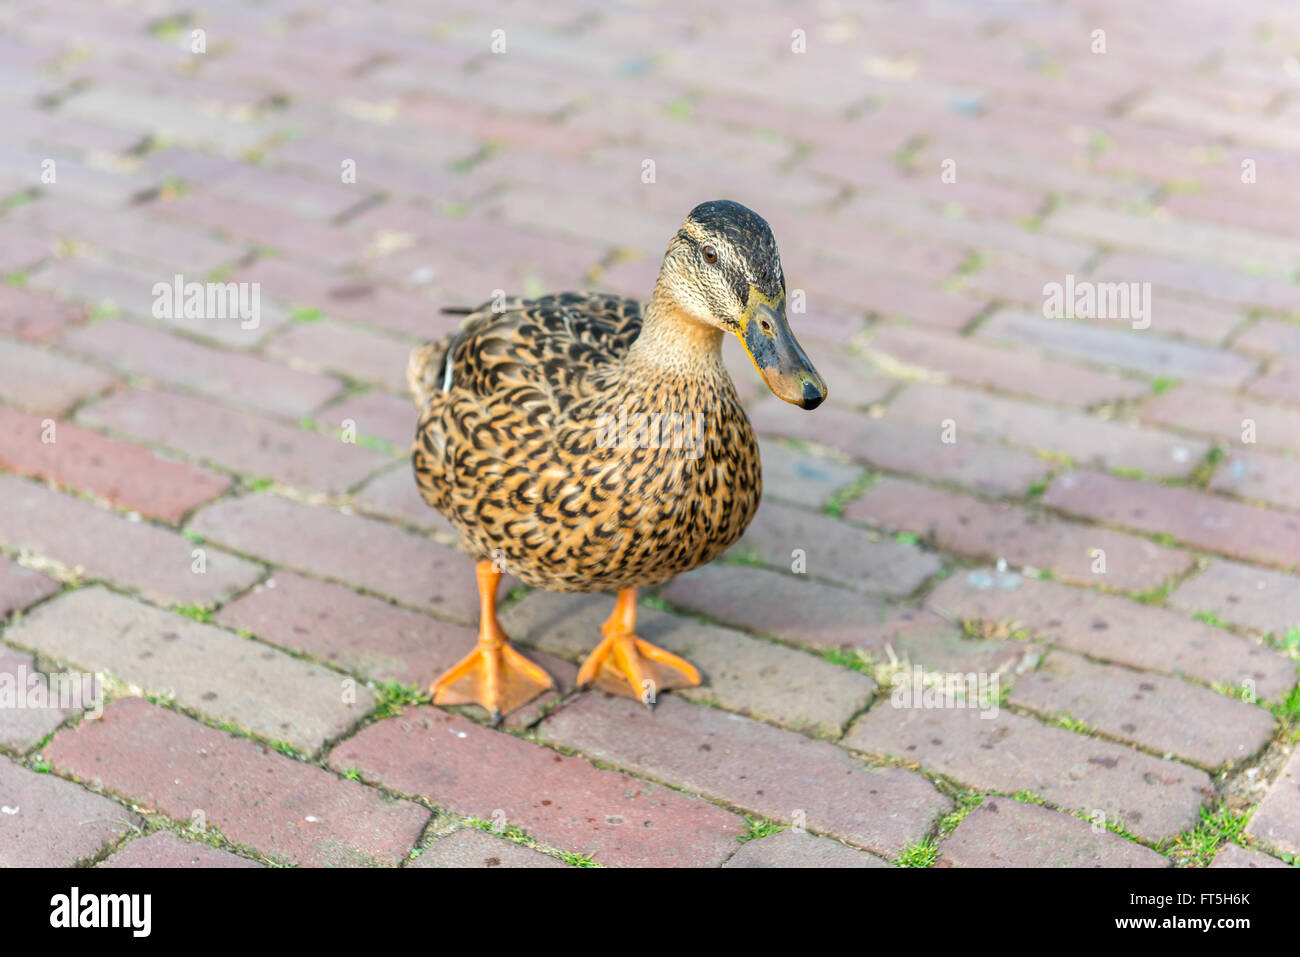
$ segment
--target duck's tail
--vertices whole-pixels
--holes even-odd
[[[435,395],[449,390],[451,383],[451,371],[449,367],[455,343],[463,330],[463,322],[462,329],[452,333],[441,340],[429,342],[414,349],[410,355],[407,372],[408,385],[417,407],[423,409]],[[450,306],[439,309],[442,314],[469,316],[483,307]]]
[[[442,340],[426,343],[413,349],[408,360],[407,381],[417,408],[424,409],[436,394],[445,391],[446,367],[450,352],[449,347],[452,337],[450,336]]]

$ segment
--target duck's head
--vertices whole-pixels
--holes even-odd
[[[770,390],[781,399],[811,411],[826,399],[827,386],[795,338],[786,319],[785,283],[777,248],[770,226],[760,215],[735,202],[723,200],[702,203],[690,212],[667,249],[655,296],[669,300],[678,315],[735,334]]]

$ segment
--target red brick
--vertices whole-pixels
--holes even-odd
[[[7,284],[0,284],[0,334],[27,341],[49,341],[67,327],[81,321],[85,316],[85,310],[78,306],[60,301],[50,296]]]
[[[0,226],[0,274],[23,273],[39,264],[51,255],[49,244],[35,239],[19,230]]]
[[[1095,253],[1090,245],[1027,230],[1017,224],[950,217],[941,211],[926,207],[901,194],[878,191],[858,194],[840,214],[867,229],[878,227],[889,234],[906,233],[921,234],[928,242],[942,241],[1013,256],[1071,271],[1078,271]]]
[[[563,155],[579,155],[600,144],[603,138],[594,132],[586,133],[567,124],[558,124],[538,118],[523,117],[510,113],[484,114],[482,110],[471,102],[422,94],[403,103],[403,115],[419,130],[436,130],[462,136],[466,129],[475,129],[481,139],[501,141],[513,146],[525,146]]]
[[[17,341],[7,340],[0,342],[0,398],[40,415],[60,416],[87,397],[102,392],[116,381],[112,376],[90,365],[55,352]]]
[[[434,841],[407,867],[414,868],[561,868],[565,866],[560,860],[500,837],[493,836],[475,827],[464,827]]]
[[[1300,360],[1288,358],[1275,361],[1267,372],[1246,385],[1245,390],[1252,394],[1275,400],[1300,405]]]
[[[191,227],[201,226],[245,242],[270,247],[278,253],[336,268],[361,260],[365,248],[365,239],[360,233],[288,213],[275,201],[256,201],[226,189],[201,188],[169,200],[165,199],[150,205],[150,212]],[[344,194],[344,200],[356,194]]]
[[[229,480],[200,468],[164,459],[149,449],[124,443],[65,423],[57,424],[53,442],[43,443],[43,420],[0,406],[0,466],[19,473],[39,477],[69,488],[90,492],[118,506],[132,509],[143,515],[174,523],[200,504],[223,493],[229,486]]]
[[[592,757],[747,810],[781,823],[791,823],[800,815],[808,831],[834,837],[892,858],[921,837],[951,805],[921,775],[896,767],[873,768],[855,760],[834,745],[734,715],[671,698],[661,698],[652,713],[637,701],[590,693],[548,716],[538,730],[544,741],[581,750]]]
[[[926,284],[933,284],[954,272],[967,257],[962,246],[932,235],[924,238],[862,228],[859,222],[852,219],[824,218],[815,230],[810,232],[808,244],[801,250],[805,255],[791,255],[788,250],[793,245],[797,250],[799,234],[779,240],[787,251],[783,259],[797,263],[793,277],[799,279],[795,287],[811,290],[823,289],[839,298],[870,304],[875,274]],[[860,252],[863,258],[879,264],[870,275],[860,269],[861,260],[853,258]],[[843,251],[836,255],[837,244]]]
[[[842,742],[847,748],[919,762],[921,767],[977,789],[1011,793],[1028,790],[1061,807],[1080,810],[1090,815],[1100,811],[1135,834],[1154,841],[1196,825],[1200,805],[1214,793],[1211,778],[1203,771],[1175,762],[1161,760],[1119,745],[1045,725],[1002,709],[992,719],[983,719],[981,709],[898,707],[882,702],[857,721]]]
[[[368,281],[339,276],[277,259],[264,259],[237,273],[235,279],[260,283],[262,296],[293,306],[317,307],[330,316],[370,324],[401,334],[433,339],[456,331],[460,318],[441,315],[434,300],[414,294],[395,291]]]
[[[1027,642],[1015,639],[972,641],[962,627],[928,610],[897,606],[887,609],[882,621],[867,624],[855,642],[840,646],[844,651],[859,648],[877,660],[896,660],[903,664],[920,665],[929,671],[1017,674],[1034,664],[1039,659],[1039,651]]]
[[[411,802],[389,798],[357,782],[346,780],[318,767],[286,757],[252,741],[225,733],[135,697],[111,702],[101,719],[57,735],[44,752],[56,769],[192,826],[199,812],[205,825],[217,828],[227,840],[278,861],[313,866],[397,866],[419,839],[430,812]]]
[[[990,623],[1011,622],[1039,638],[1099,660],[1172,675],[1185,675],[1209,683],[1220,682],[1236,686],[1249,681],[1259,698],[1270,699],[1286,691],[1296,682],[1293,664],[1282,655],[1239,636],[1166,609],[1144,605],[1128,599],[1012,574],[976,570],[951,576],[928,595],[926,607],[953,620],[978,620]]]
[[[313,137],[281,143],[270,157],[284,173],[300,171],[307,175],[319,177],[323,171],[338,187],[342,161],[347,158],[355,164],[356,183],[343,187],[355,192],[363,203],[378,191],[391,198],[412,197],[435,203],[452,203],[470,204],[491,190],[492,178],[479,167],[470,175],[418,158],[397,155],[387,147],[368,148],[364,143],[342,138],[322,139]],[[472,147],[465,155],[473,154]]]
[[[1033,308],[1042,306],[1045,274],[1042,265],[1011,255],[998,255],[989,257],[979,264],[979,268],[951,279],[948,284],[955,291],[970,296],[982,296],[985,301],[992,299],[1000,304]],[[1051,272],[1045,276],[1060,275],[1065,273]]]
[[[1247,849],[1235,844],[1227,844],[1219,852],[1209,866],[1216,869],[1229,868],[1287,868],[1293,866],[1287,864],[1281,860],[1258,851]]]
[[[1142,420],[1219,438],[1235,444],[1242,443],[1245,419],[1253,421],[1256,440],[1260,446],[1300,449],[1300,409],[1289,408],[1242,396],[1213,392],[1189,385],[1169,390],[1147,405],[1141,414]]]
[[[118,320],[106,320],[74,332],[62,340],[70,350],[97,358],[132,375],[152,379],[229,402],[291,417],[301,416],[342,391],[341,383],[332,377],[299,371],[253,356],[205,346],[165,332]],[[234,322],[238,320],[212,320],[216,322]]]
[[[400,793],[419,795],[438,805],[485,820],[504,820],[540,841],[568,851],[591,855],[596,862],[617,866],[717,866],[735,847],[734,837],[744,830],[738,817],[699,799],[677,794],[667,788],[614,771],[597,769],[582,757],[568,757],[503,732],[494,731],[458,716],[428,708],[410,710],[403,717],[379,721],[333,749],[329,764],[339,771],[355,767],[362,775]]]
[[[1232,227],[1287,236],[1293,235],[1294,211],[1282,205],[1270,205],[1264,197],[1255,197],[1250,194],[1257,187],[1238,184],[1244,187],[1233,197],[1224,194],[1212,195],[1176,191],[1162,199],[1162,208],[1170,210],[1177,214],[1200,220],[1206,220]]]
[[[1262,146],[1292,151],[1300,145],[1300,133],[1288,125],[1270,122],[1270,118],[1210,108],[1190,95],[1153,89],[1137,101],[1127,114],[1130,119],[1160,127],[1173,127],[1194,130],[1202,135],[1226,136],[1247,148]]]
[[[393,469],[371,480],[356,494],[355,503],[358,509],[366,513],[390,518],[409,526],[437,534],[445,543],[454,544],[461,536],[446,518],[427,504],[420,495],[409,463],[404,461]]]
[[[59,194],[19,207],[11,212],[12,220],[35,234],[52,239],[73,238],[81,244],[109,252],[136,265],[167,270],[155,281],[167,281],[175,271],[186,274],[188,279],[197,280],[216,269],[235,263],[244,253],[243,247],[213,238],[202,231],[151,218],[131,208],[113,210],[98,208],[89,216],[82,204],[68,201]],[[210,123],[211,117],[205,117],[203,122]]]
[[[1043,498],[1044,504],[1062,511],[1110,524],[1158,534],[1167,534],[1176,540],[1236,558],[1288,567],[1300,564],[1300,515],[1247,505],[1186,488],[1164,486],[1095,473],[1071,472],[1056,478]]]
[[[8,217],[16,228],[23,228],[43,241],[55,238],[49,231],[32,228],[17,219],[31,206],[48,207],[58,203],[70,208],[86,205],[98,212],[139,202],[158,186],[157,181],[148,171],[125,168],[101,156],[84,163],[73,151],[64,146],[47,147],[33,145],[28,149],[7,148],[5,177],[13,186],[12,191],[16,193],[33,186],[41,192],[35,202],[22,205]],[[42,184],[43,162],[52,156],[58,158],[57,184]],[[49,185],[57,187],[50,191]]]
[[[1047,655],[1037,670],[1018,679],[1010,694],[1009,702],[1050,715],[1065,714],[1099,730],[1113,738],[1127,741],[1210,768],[1246,760],[1262,748],[1272,736],[1275,721],[1268,711],[1202,687],[1161,675],[1134,672],[1130,669],[1092,663],[1083,658],[1059,651]]]
[[[36,148],[65,153],[72,151],[85,160],[89,154],[109,154],[117,156],[128,153],[140,145],[140,136],[98,123],[84,121],[52,110],[5,108],[3,118],[12,135],[30,141]]]
[[[1185,259],[1232,266],[1240,269],[1263,268],[1277,275],[1289,275],[1300,256],[1300,244],[1293,239],[1261,235],[1255,232],[1165,216],[1144,216],[1117,211],[1089,203],[1071,203],[1058,207],[1048,218],[1044,227],[1050,232],[1082,237],[1090,241]]]
[[[702,672],[704,686],[674,690],[672,694],[815,734],[838,736],[846,722],[868,703],[876,687],[872,678],[823,661],[819,657],[753,638],[738,631],[703,624],[647,607],[638,608],[637,635],[690,660]],[[609,596],[561,595],[535,592],[508,607],[501,616],[506,631],[517,640],[573,662],[582,661],[600,639],[600,627],[613,608]]]
[[[1226,492],[1238,497],[1278,505],[1292,509],[1300,509],[1300,460],[1254,451],[1234,450],[1215,472],[1209,486],[1212,490]]]
[[[16,706],[0,707],[0,749],[6,749],[19,754],[25,753],[40,743],[44,738],[77,710],[58,707],[58,701],[47,698],[27,699],[28,680],[39,671],[32,655],[18,653],[0,645],[0,679],[12,684],[17,699]],[[37,679],[40,694],[49,694],[49,682],[42,676]],[[85,704],[92,704],[88,699],[82,699]]]
[[[19,611],[60,591],[61,587],[57,581],[37,571],[23,567],[11,559],[3,558],[0,562],[0,620],[13,612]]]
[[[462,658],[474,644],[478,630],[407,610],[342,586],[283,572],[222,608],[215,619],[232,629],[249,631],[258,639],[331,664],[366,679],[389,680],[426,689],[435,677]]]
[[[1024,507],[986,501],[913,482],[885,477],[844,508],[844,518],[888,529],[906,531],[934,541],[938,548],[975,558],[1003,559],[1015,566],[1050,571],[1055,578],[1083,585],[1103,585],[1123,591],[1149,590],[1192,567],[1193,557],[1188,553],[1164,548],[1147,540],[1111,530],[1061,521]],[[1094,572],[1093,549],[1103,549],[1106,557],[1105,574]]]
[[[1158,305],[1157,317],[1153,319],[1152,329],[1159,335],[1194,340],[1218,347],[1242,323],[1243,313],[1239,308],[1202,300],[1190,300],[1177,298],[1166,290],[1157,288],[1154,300]],[[1113,324],[1111,320],[1103,319],[1089,320],[1097,325],[1108,326]],[[1041,299],[1036,304],[1041,305]]]
[[[358,437],[377,438],[386,442],[406,458],[414,437],[418,421],[418,411],[410,399],[376,392],[346,397],[343,401],[318,411],[316,419],[321,426],[330,430],[342,429],[346,419],[355,423]]]
[[[224,630],[140,603],[97,587],[75,590],[38,608],[9,630],[8,637],[13,643],[87,671],[110,674],[132,686],[173,697],[180,707],[246,728],[271,741],[286,741],[303,752],[315,752],[324,742],[345,733],[375,704],[366,688],[356,688],[354,702],[345,701],[345,676]]]
[[[1006,798],[988,796],[964,819],[955,832],[941,847],[941,866],[998,868],[1017,867],[1169,867],[1171,862],[1154,851],[1070,815]]]
[[[405,375],[408,358],[413,347],[413,342],[373,332],[354,324],[323,319],[315,322],[293,323],[269,344],[267,351],[273,355],[299,360],[305,366],[344,375],[355,380],[377,384],[391,391],[405,395],[408,391]]]
[[[449,221],[417,206],[390,203],[375,206],[352,220],[352,226],[373,235],[383,232],[402,232],[435,242],[474,262],[499,269],[503,263],[539,269],[547,274],[580,277],[606,257],[607,250],[598,243],[560,239],[552,235],[527,232],[499,221],[471,215]],[[489,170],[492,159],[475,169],[477,175]],[[640,289],[638,295],[646,295],[649,289]],[[496,156],[507,157],[514,154],[506,152]]]
[[[1227,388],[1238,387],[1255,373],[1259,363],[1230,352],[1162,337],[1164,321],[1158,302],[1153,303],[1150,329],[1133,329],[1130,321],[1118,319],[1090,322],[1059,319],[1005,311],[997,312],[979,328],[979,336],[1033,346],[1069,358],[1146,376],[1182,379]]]
[[[993,133],[984,117],[974,120],[981,128],[965,131],[954,125],[964,118],[949,112],[936,124],[933,135],[917,157],[917,164],[937,170],[942,159],[958,158],[958,173],[962,176],[971,174],[993,182],[1005,182],[1020,186],[1031,186],[1060,195],[1111,201],[1130,202],[1146,199],[1151,189],[1135,182],[1126,182],[1083,168],[1081,164],[1066,162],[1044,162],[1042,155],[1008,150],[1002,139],[1008,131],[1007,125],[999,124],[997,134]],[[1031,136],[1040,136],[1038,154],[1043,152],[1040,131],[1025,128],[1011,132]]]
[[[667,216],[653,216],[640,211],[634,197],[614,200],[592,196],[589,190],[573,188],[562,192],[547,188],[519,185],[508,187],[495,197],[487,209],[511,223],[531,231],[555,231],[570,240],[599,242],[603,245],[655,251],[662,250],[681,220]],[[567,211],[564,220],[557,220],[553,213],[557,203]],[[648,188],[638,183],[635,170],[628,176],[632,185]],[[689,209],[679,214],[674,211],[673,216],[684,215]]]
[[[0,806],[18,811],[0,815],[0,866],[8,868],[33,867],[67,867],[87,863],[139,824],[139,819],[112,800],[92,793],[70,782],[49,774],[35,773],[0,755]]]
[[[148,836],[134,839],[98,866],[106,868],[256,868],[263,865],[226,851],[196,842],[184,840],[167,831],[158,831]]]
[[[776,637],[789,643],[828,646],[850,645],[864,624],[881,619],[883,606],[879,599],[866,594],[820,583],[805,576],[788,575],[753,567],[713,564],[678,577],[662,590],[661,595],[671,603],[723,622]]]
[[[400,528],[379,521],[346,514],[331,508],[307,506],[265,493],[218,503],[202,511],[191,524],[192,529],[210,540],[316,576],[352,584],[419,608],[430,608],[447,617],[464,622],[477,622],[479,608],[472,561],[465,555]]]
[[[450,254],[442,244],[421,241],[406,245],[411,240],[408,236],[388,237],[380,235],[374,238],[375,249],[385,252],[368,261],[366,271],[368,281],[393,285],[398,291],[422,297],[437,304],[430,314],[439,326],[429,337],[442,335],[440,309],[447,306],[472,307],[490,300],[494,290],[499,288],[515,294],[533,295],[575,288],[586,284],[584,277],[559,278],[515,265],[484,265]],[[367,319],[368,324],[377,325],[377,320]],[[413,330],[410,335],[421,335]]]
[[[1263,318],[1255,322],[1245,331],[1233,339],[1232,345],[1235,350],[1252,355],[1283,355],[1293,357],[1300,356],[1300,324],[1274,319]]]
[[[254,583],[261,575],[261,567],[209,546],[199,546],[176,532],[145,522],[134,522],[88,503],[17,477],[0,475],[0,497],[7,505],[0,513],[0,543],[14,550],[27,550],[38,556],[50,558],[93,579],[100,579],[138,590],[148,600],[166,604],[211,604]],[[202,554],[204,572],[194,572],[197,548]]]
[[[1107,421],[1072,410],[1029,403],[951,387],[914,384],[891,402],[890,413],[930,427],[930,441],[939,446],[942,421],[951,420],[955,423],[955,447],[973,437],[989,440],[1002,438],[1024,446],[1066,455],[1082,463],[1097,467],[1131,467],[1156,476],[1184,476],[1191,472],[1207,452],[1209,444],[1117,421]]]
[[[287,485],[333,493],[345,492],[391,460],[387,454],[248,412],[230,408],[202,398],[138,388],[115,395],[78,413],[79,421],[183,452],[187,455],[243,474],[273,479]]]
[[[261,301],[258,325],[245,329],[240,321],[179,316],[169,319],[157,319],[153,316],[155,284],[161,280],[174,281],[171,276],[162,277],[155,271],[142,267],[128,267],[116,262],[110,263],[82,258],[65,258],[43,269],[28,283],[32,288],[48,290],[64,298],[78,301],[98,313],[136,320],[168,332],[178,332],[229,347],[252,349],[275,329],[289,321],[289,316],[274,303]]]
[[[786,446],[774,440],[765,440],[760,443],[764,500],[781,500],[807,508],[822,510],[837,491],[850,485],[863,475],[863,469]]]
[[[970,339],[928,332],[921,329],[894,325],[881,328],[871,341],[871,347],[905,363],[944,373],[957,380],[984,387],[1081,407],[1092,405],[1107,399],[1132,398],[1150,393],[1146,384],[1043,357],[1026,350],[1011,350]]]
[[[1290,628],[1300,627],[1300,579],[1291,574],[1217,559],[1204,571],[1185,580],[1168,598],[1168,605],[1189,612],[1208,612],[1223,621],[1270,633],[1280,639],[1285,637]]]
[[[1249,835],[1271,849],[1295,856],[1300,854],[1300,751],[1293,753],[1269,789],[1263,800],[1256,809],[1246,830]]]
[[[1236,306],[1251,306],[1285,312],[1294,311],[1300,298],[1295,285],[1284,280],[1254,276],[1225,267],[1202,262],[1196,263],[1141,254],[1113,253],[1104,258],[1088,278],[1095,281],[1151,282],[1156,293],[1162,297],[1165,291],[1218,301]]]
[[[747,841],[741,848],[723,867],[730,868],[880,868],[891,866],[880,857],[850,847],[837,841],[787,829],[761,839]]]
[[[318,180],[249,164],[243,164],[207,185],[214,192],[279,209],[284,216],[299,216],[318,221],[331,221],[366,201],[374,190],[364,185],[364,179],[359,177],[357,183],[343,183],[338,164],[331,171],[332,179],[325,178]]]
[[[930,285],[889,276],[872,276],[867,307],[877,317],[888,319],[904,318],[927,325],[955,331],[964,327],[987,306],[988,298],[950,291]]]
[[[757,404],[749,413],[755,428],[761,433],[814,442],[836,450],[856,460],[892,471],[913,473],[931,479],[955,482],[992,495],[1023,495],[1034,482],[1049,473],[1050,466],[1033,455],[969,436],[956,443],[942,444],[938,419],[932,428],[894,417],[878,418],[833,407],[820,408],[811,415],[775,398]]]
[[[733,549],[733,553],[776,569],[792,571],[794,549],[802,551],[806,574],[847,587],[884,595],[908,595],[941,568],[938,558],[913,546],[863,530],[825,515],[813,513],[769,501],[762,504],[742,539]]]

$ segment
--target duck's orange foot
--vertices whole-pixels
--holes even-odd
[[[594,683],[603,690],[638,699],[653,707],[658,692],[672,688],[696,686],[702,682],[697,669],[684,659],[642,639],[635,634],[635,589],[621,591],[614,613],[601,629],[605,637],[583,663],[577,679],[578,688],[585,688]]]
[[[555,689],[555,684],[548,672],[513,649],[497,620],[495,610],[495,595],[500,576],[490,561],[478,562],[477,570],[482,609],[479,640],[475,649],[434,681],[431,690],[434,705],[478,704],[488,712],[493,725],[498,724],[504,715],[522,706],[543,692]]]
[[[496,642],[480,641],[478,647],[437,679],[431,687],[434,705],[453,705],[478,704],[487,711],[493,725],[498,724],[504,715],[522,706],[544,692],[555,688],[554,682],[545,670],[523,656],[505,640]]]

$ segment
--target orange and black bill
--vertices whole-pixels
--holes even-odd
[[[771,300],[755,287],[751,285],[745,311],[741,318],[737,335],[762,378],[773,393],[783,400],[809,410],[814,409],[827,397],[827,386],[795,338],[787,323],[783,294]]]

